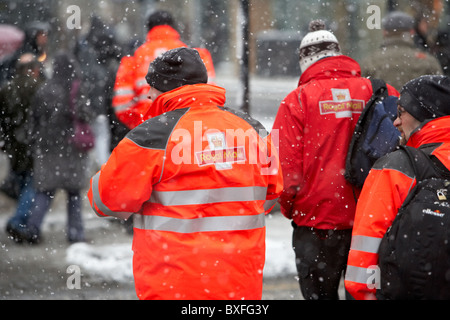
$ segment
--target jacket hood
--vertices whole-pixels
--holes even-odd
[[[340,56],[327,57],[320,60],[316,62],[304,71],[301,76],[298,84],[299,86],[308,82],[314,79],[326,79],[338,77],[361,77],[361,69],[359,64],[353,59],[347,56],[343,55],[338,55]]]
[[[189,107],[201,107],[207,105],[211,105],[224,106],[226,99],[225,94],[226,90],[224,88],[208,84],[196,84],[194,85],[186,85],[162,94],[156,98],[151,105],[144,118],[149,118],[158,116],[166,112]]]
[[[416,148],[424,144],[442,142],[450,144],[450,130],[449,132],[450,124],[450,116],[447,116],[423,122],[421,126],[414,131],[408,141],[407,145]]]

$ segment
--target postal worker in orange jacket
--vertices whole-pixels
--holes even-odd
[[[376,299],[376,292],[379,286],[377,282],[378,249],[384,235],[396,216],[398,211],[408,194],[416,184],[416,178],[408,157],[401,151],[395,151],[376,161],[365,182],[357,206],[352,236],[352,240],[345,279],[345,288],[354,299]],[[450,167],[450,78],[443,76],[436,76],[426,75],[410,81],[403,86],[400,95],[398,110],[398,116],[394,123],[402,135],[402,144],[423,150],[431,157],[436,157],[448,170]]]
[[[180,34],[176,31],[174,19],[170,13],[166,11],[156,11],[149,16],[147,23],[148,32],[145,43],[138,48],[133,55],[123,57],[120,63],[116,76],[114,88],[114,94],[112,103],[115,113],[120,121],[130,129],[132,129],[146,120],[143,115],[150,108],[151,102],[147,97],[149,87],[145,79],[151,61],[161,54],[171,49],[188,46],[180,39]],[[213,82],[215,77],[215,72],[210,52],[204,48],[199,48],[198,50],[208,70],[208,78],[209,82]]]
[[[136,292],[139,299],[261,299],[263,270],[265,261],[265,214],[272,209],[282,189],[282,177],[275,145],[259,122],[237,111],[225,108],[225,89],[207,83],[207,71],[197,51],[189,48],[177,48],[167,52],[153,61],[146,78],[150,86],[149,96],[153,101],[149,120],[131,130],[113,151],[109,160],[92,179],[88,196],[93,209],[99,216],[132,217],[134,225],[133,264]]]

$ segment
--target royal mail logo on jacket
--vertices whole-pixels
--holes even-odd
[[[220,133],[206,134],[209,144],[209,150],[205,150],[201,152],[196,153],[197,162],[199,166],[211,165],[214,164],[218,170],[224,170],[232,168],[232,163],[238,162],[246,160],[245,154],[245,150],[244,146],[228,148],[226,142],[225,134],[222,132],[218,132]]]
[[[322,115],[335,113],[336,118],[352,117],[352,113],[362,113],[365,106],[365,101],[351,98],[349,89],[336,89],[332,88],[331,91],[333,100],[321,101],[319,102],[320,114]]]

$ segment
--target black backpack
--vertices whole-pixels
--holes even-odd
[[[358,188],[362,188],[365,180],[370,170],[377,159],[395,150],[399,143],[400,133],[393,123],[397,115],[397,102],[398,98],[394,96],[389,96],[386,84],[382,79],[371,79],[373,94],[363,111],[358,120],[351,140],[346,158],[345,179]]]
[[[401,207],[392,225],[387,231],[380,244],[379,251],[380,288],[377,292],[377,299],[450,299],[450,173],[437,158],[428,155],[421,150],[408,147],[401,147],[408,155],[416,174],[417,184],[410,192]]]

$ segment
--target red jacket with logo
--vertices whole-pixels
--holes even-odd
[[[181,41],[179,33],[174,29],[166,24],[152,28],[147,35],[146,42],[137,49],[133,56],[127,56],[122,59],[117,72],[114,89],[114,94],[112,104],[118,119],[129,128],[132,129],[146,120],[143,115],[151,107],[151,102],[148,97],[149,86],[145,79],[150,63],[161,54],[169,50],[180,47],[186,47],[187,45]],[[197,48],[201,57],[207,68],[208,74],[208,81],[213,83],[215,75],[215,71],[210,53],[207,49],[201,48]]]
[[[142,299],[260,299],[262,295],[262,279],[265,260],[265,229],[264,218],[276,202],[282,189],[282,177],[275,145],[257,121],[239,112],[222,107],[225,101],[225,90],[209,84],[186,85],[161,95],[152,103],[153,117],[131,131],[113,151],[108,161],[91,180],[91,187],[88,194],[92,207],[99,216],[114,216],[126,218],[133,214],[134,230],[133,249],[134,253],[133,264],[137,296]]]
[[[365,299],[370,300],[376,299],[375,295],[378,283],[372,283],[377,280],[378,250],[381,240],[397,214],[408,194],[416,184],[416,177],[407,157],[402,151],[396,151],[378,160],[370,171],[363,187],[356,211],[354,227],[352,233],[352,240],[345,279],[345,286],[348,292],[356,299],[361,300]],[[429,154],[435,156],[450,170],[450,116],[433,120],[424,124],[410,136],[407,145],[416,148],[420,148]]]
[[[284,188],[280,201],[283,214],[300,226],[306,226],[321,229],[348,229],[352,227],[356,205],[355,197],[352,187],[344,178],[345,161],[349,144],[355,127],[361,112],[372,95],[371,80],[361,77],[360,67],[357,62],[346,56],[342,55],[322,59],[310,66],[301,76],[298,88],[289,94],[281,103],[274,123],[272,135],[276,129],[280,139],[279,154],[284,177]],[[399,95],[396,90],[388,84],[388,94]]]

